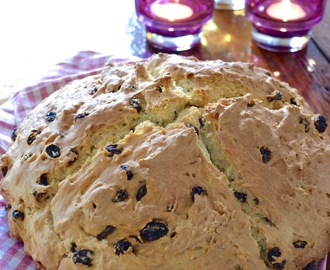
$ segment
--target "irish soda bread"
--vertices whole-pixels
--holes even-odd
[[[272,78],[270,73],[247,63],[227,63],[220,61],[199,61],[195,58],[157,53],[145,62],[108,64],[101,74],[71,83],[42,102],[12,134],[13,144],[2,158],[2,172],[1,191],[7,203],[8,220],[12,236],[23,241],[26,253],[31,255],[41,269],[170,270],[202,270],[315,269],[316,265],[330,250],[330,165],[330,144],[325,117],[312,112],[297,92],[287,84]]]

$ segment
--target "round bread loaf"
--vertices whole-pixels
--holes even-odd
[[[6,154],[2,156],[2,171],[1,192],[7,202],[8,221],[12,236],[24,242],[25,250],[42,269],[169,270],[201,270],[315,269],[317,263],[330,251],[330,165],[330,144],[325,117],[312,112],[301,96],[287,84],[276,79],[267,71],[247,63],[228,63],[221,61],[200,61],[193,57],[162,54],[156,54],[146,61],[130,63],[109,63],[99,75],[72,82],[46,99],[30,113],[13,134],[13,143]]]

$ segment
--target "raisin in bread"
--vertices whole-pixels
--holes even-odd
[[[13,134],[13,142],[7,153],[2,156],[2,171],[1,192],[7,202],[8,221],[12,236],[24,242],[25,250],[42,269],[106,269],[137,270],[170,269],[181,270],[208,269],[212,270],[305,269],[312,269],[330,251],[330,165],[330,139],[325,131],[327,124],[324,116],[313,113],[298,93],[287,84],[271,77],[269,72],[248,63],[228,63],[221,61],[200,61],[193,57],[162,54],[155,54],[146,62],[126,63],[109,63],[99,75],[72,82],[45,100],[29,115]]]

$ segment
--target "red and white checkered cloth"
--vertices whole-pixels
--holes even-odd
[[[117,62],[139,60],[131,58],[117,58],[113,56],[109,56],[89,51],[84,51],[67,60],[56,65],[55,69],[37,83],[22,89],[13,93],[7,102],[0,106],[0,155],[6,152],[10,144],[12,132],[29,112],[41,102],[45,98],[57,90],[71,81],[99,73],[104,65],[110,60]],[[35,270],[37,268],[31,258],[24,253],[24,247],[22,243],[15,240],[10,237],[5,210],[5,202],[0,194],[0,270]],[[318,270],[326,270],[326,259],[320,265]]]

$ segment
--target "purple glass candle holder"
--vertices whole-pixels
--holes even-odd
[[[252,24],[252,36],[253,40],[258,46],[271,51],[288,52],[298,51],[304,48],[310,39],[313,26],[321,21],[325,8],[326,0],[246,0],[245,10],[248,18]]]
[[[137,15],[140,21],[144,22],[146,29],[146,35],[148,44],[158,49],[173,51],[181,51],[188,50],[199,45],[202,33],[202,27],[212,16],[214,8],[214,0],[135,0],[135,6]]]

